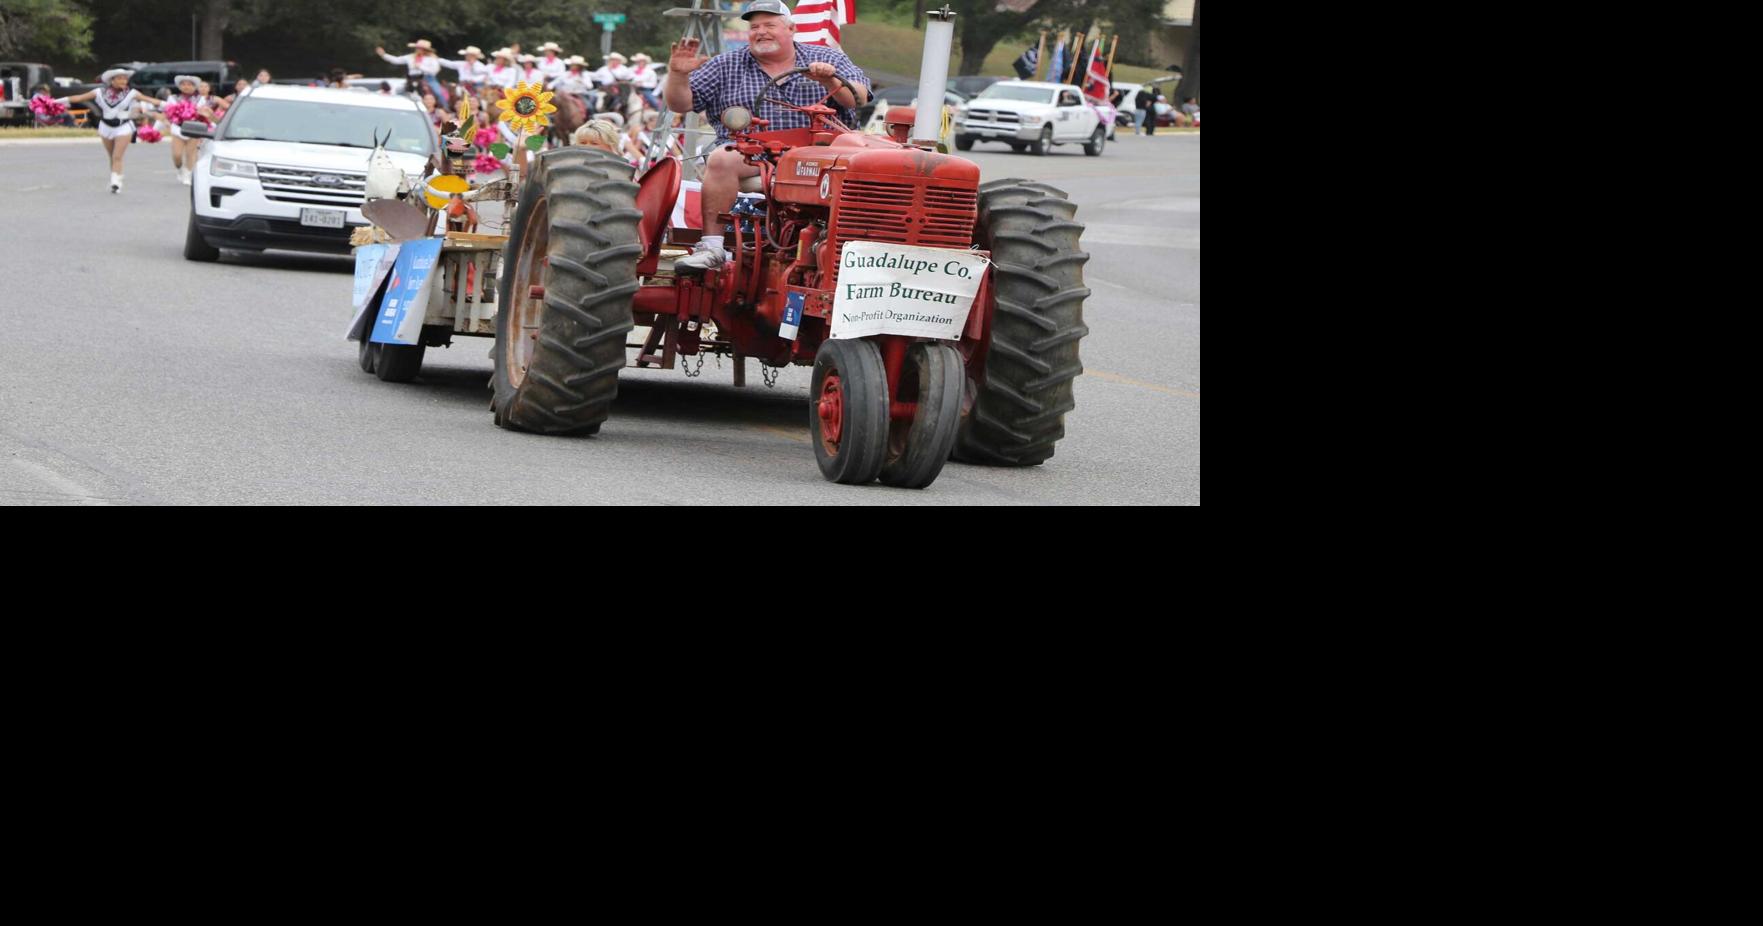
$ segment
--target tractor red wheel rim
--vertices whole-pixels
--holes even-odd
[[[549,229],[547,204],[543,198],[534,203],[523,231],[522,244],[510,293],[508,343],[505,347],[506,370],[511,385],[519,389],[536,351],[537,338],[543,321],[544,301],[542,294],[544,290],[544,276],[548,266],[548,233]]]
[[[837,454],[839,441],[842,435],[843,400],[840,379],[836,372],[829,371],[822,381],[820,393],[817,399],[817,412],[820,423],[820,433],[822,444],[829,456]]]

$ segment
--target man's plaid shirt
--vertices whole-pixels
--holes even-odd
[[[694,110],[704,113],[716,126],[716,146],[728,142],[729,132],[721,121],[721,113],[730,106],[752,107],[758,95],[772,79],[746,47],[712,57],[688,75]],[[817,102],[828,92],[823,85],[803,74],[792,77],[773,92],[763,112],[754,112],[755,117],[771,120],[766,131],[807,127],[811,122],[807,115],[775,105],[771,101],[780,99],[803,106]],[[833,64],[839,76],[853,84],[868,89],[869,83],[862,71],[841,51],[822,46],[795,44],[796,67],[805,69],[811,62],[823,61]],[[840,108],[830,100],[840,122],[856,130],[854,110]]]

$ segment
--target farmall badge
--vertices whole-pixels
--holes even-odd
[[[830,187],[830,173],[822,176],[821,183],[819,189],[819,194],[820,198],[825,199],[829,197]]]
[[[796,166],[796,175],[800,177],[809,177],[820,176],[821,172],[820,165],[816,162],[798,162]]]

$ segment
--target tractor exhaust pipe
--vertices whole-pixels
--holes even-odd
[[[915,122],[910,136],[915,143],[925,143],[934,146],[941,137],[943,102],[952,47],[954,13],[947,4],[940,10],[927,12],[927,17]]]

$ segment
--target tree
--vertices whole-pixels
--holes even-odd
[[[0,59],[13,58],[83,61],[92,57],[92,17],[82,5],[72,0],[0,0]]]
[[[1015,36],[1024,31],[1039,16],[1037,12],[1059,4],[1059,0],[1033,0],[1020,11],[1000,7],[997,0],[949,0],[950,7],[957,13],[956,20],[961,60],[958,73],[963,76],[978,75],[983,68],[985,59],[1000,40]]]

